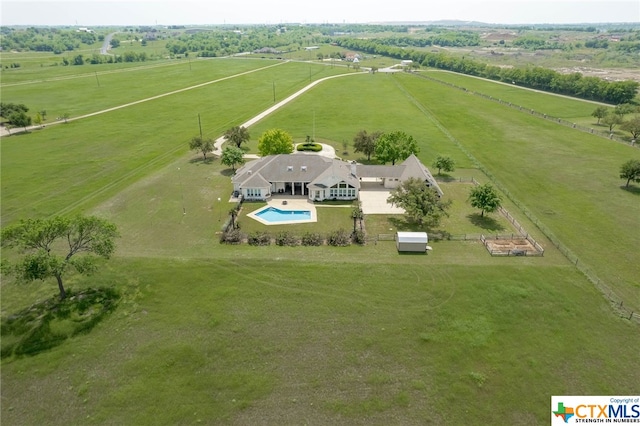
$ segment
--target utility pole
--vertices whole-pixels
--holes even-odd
[[[273,82],[273,101],[275,104],[276,100],[276,95],[275,86],[275,82]]]
[[[183,210],[183,215],[186,215],[186,209],[184,201],[184,193],[180,168],[176,169],[178,170],[179,178],[180,182],[181,198]]]
[[[202,130],[201,121],[200,113],[198,113],[199,130],[200,132],[200,138],[203,139],[203,134]]]
[[[97,72],[96,70],[95,75],[98,87],[100,87],[99,79],[98,78]]]

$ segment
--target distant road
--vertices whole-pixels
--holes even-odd
[[[100,52],[103,55],[109,55],[108,50],[110,50],[110,43],[113,37],[116,33],[116,32],[107,35],[105,38],[102,46]]]

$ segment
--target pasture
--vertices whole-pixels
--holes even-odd
[[[2,224],[25,218],[77,212],[96,214],[116,222],[121,233],[116,256],[92,277],[69,276],[69,287],[110,286],[122,295],[116,310],[87,334],[70,338],[50,350],[28,357],[7,357],[2,360],[2,422],[34,424],[177,423],[439,424],[486,423],[538,424],[548,422],[551,395],[626,394],[638,390],[637,323],[621,318],[594,286],[547,241],[519,206],[524,206],[546,230],[557,236],[632,306],[640,306],[634,250],[638,240],[638,192],[621,190],[618,166],[638,149],[576,132],[410,75],[357,75],[326,81],[253,126],[248,151],[255,151],[257,137],[268,128],[281,127],[300,140],[307,135],[333,143],[339,153],[359,130],[404,130],[420,141],[419,157],[428,167],[438,153],[455,158],[458,170],[451,175],[487,180],[479,165],[511,195],[505,206],[547,249],[543,258],[492,258],[478,241],[440,241],[429,255],[399,255],[392,240],[360,247],[260,247],[219,245],[216,234],[229,208],[230,172],[215,159],[208,161],[187,149],[188,140],[199,133],[197,115],[201,114],[204,136],[215,138],[273,104],[273,80],[279,99],[317,78],[348,70],[306,63],[286,63],[229,59],[192,63],[196,76],[164,78],[162,67],[107,74],[114,91],[94,103],[68,95],[65,106],[77,105],[80,115],[165,93],[192,86],[249,71],[254,72],[113,111],[22,135],[1,138]],[[4,275],[1,286],[3,319],[56,291],[52,282],[19,285]],[[473,210],[464,204],[465,188],[446,183],[455,204],[443,225],[450,233],[473,233],[485,226],[509,227],[497,216],[494,223],[473,223]],[[10,101],[28,103],[77,79],[6,87],[18,97]],[[365,219],[372,229],[409,226],[384,216]],[[131,87],[131,74],[148,74],[151,87]],[[349,159],[363,158],[349,147]]]

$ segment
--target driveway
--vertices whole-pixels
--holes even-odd
[[[388,203],[387,204],[387,199],[390,195],[390,191],[381,185],[376,183],[362,182],[362,186],[359,194],[363,212],[365,214],[403,214],[406,212],[401,208]]]

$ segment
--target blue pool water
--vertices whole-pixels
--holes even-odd
[[[311,219],[311,212],[304,210],[281,210],[272,206],[257,213],[255,215],[266,221],[274,223],[288,221],[302,221]]]

